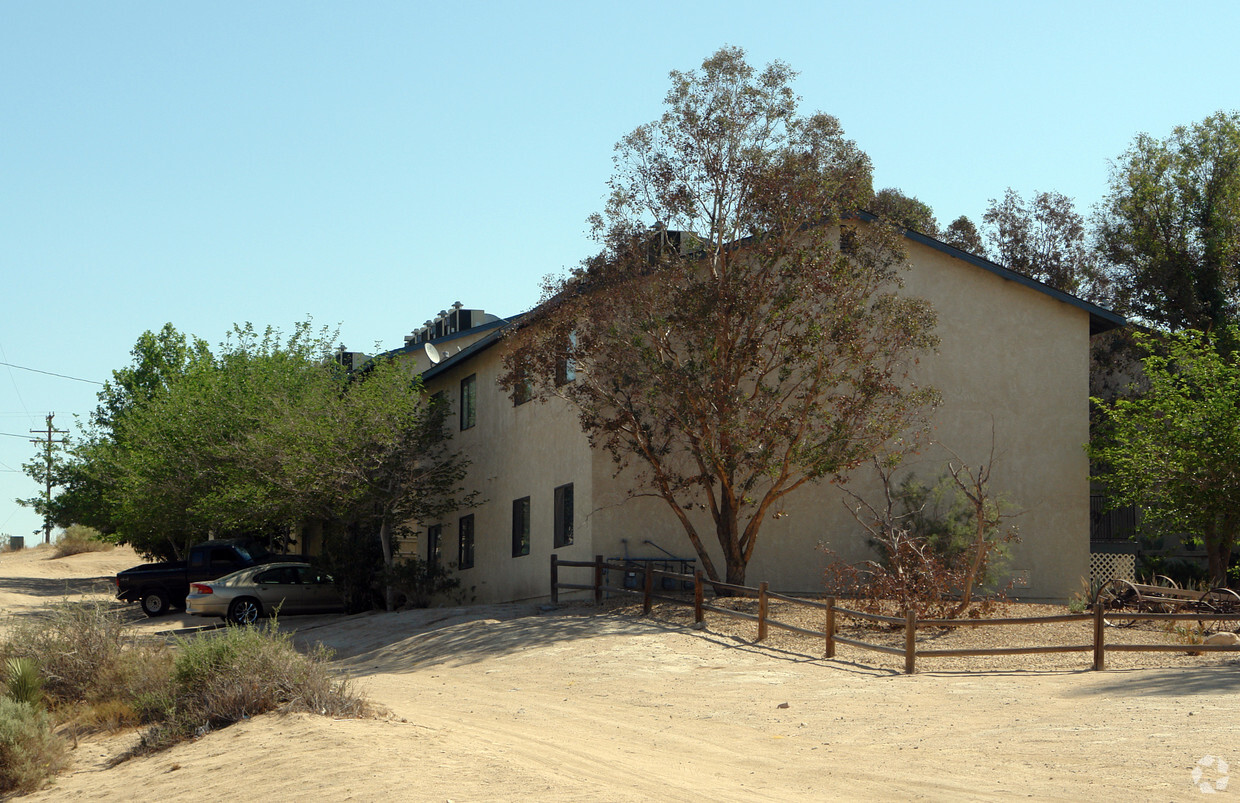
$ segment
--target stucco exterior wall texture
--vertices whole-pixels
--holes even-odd
[[[943,403],[933,416],[933,436],[974,467],[991,460],[992,431],[996,459],[991,482],[1022,511],[1013,521],[1021,534],[1008,565],[1020,583],[1013,592],[1025,599],[1067,599],[1088,573],[1089,481],[1084,445],[1088,439],[1088,312],[912,241],[904,292],[929,299],[937,311],[940,346],[914,367],[912,377],[941,391]],[[503,346],[502,342],[428,381],[428,391],[444,390],[456,405],[461,378],[477,375],[477,426],[453,435],[473,462],[467,483],[481,494],[475,517],[475,567],[459,572],[464,585],[479,603],[548,596],[550,553],[569,560],[589,560],[596,554],[656,558],[671,553],[691,559],[695,554],[679,522],[661,499],[630,498],[631,472],[618,475],[608,454],[592,453],[572,411],[561,400],[514,405],[496,384]],[[774,591],[821,592],[827,557],[822,544],[851,564],[873,558],[863,531],[845,506],[846,496],[830,483],[806,485],[786,498],[781,517],[765,520],[746,579],[750,586],[766,580]],[[574,544],[557,550],[552,546],[553,488],[574,483]],[[529,556],[511,557],[512,501],[531,497],[531,550]],[[950,454],[932,444],[908,461],[908,469],[928,482],[942,473]],[[722,573],[721,555],[708,514],[695,510],[694,518]],[[443,556],[455,562],[458,517],[443,521]],[[849,485],[862,494],[876,487],[871,468],[861,467]],[[588,582],[588,575],[580,570],[565,582]]]

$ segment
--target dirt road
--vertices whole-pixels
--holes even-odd
[[[708,631],[690,631],[655,621],[515,605],[370,615],[306,624],[298,635],[336,648],[340,667],[392,715],[383,720],[337,721],[308,715],[260,717],[157,755],[104,769],[101,758],[136,738],[131,733],[79,747],[74,772],[30,800],[233,799],[241,791],[256,799],[447,800],[901,800],[1083,799],[1102,795],[1134,800],[1193,800],[1202,794],[1197,785],[1226,788],[1225,762],[1240,768],[1240,669],[1235,663],[1200,667],[1104,671],[925,672],[912,676],[838,660],[762,648]],[[0,576],[0,595],[14,595],[18,586]]]

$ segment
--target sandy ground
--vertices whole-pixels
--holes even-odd
[[[698,800],[1075,800],[1102,795],[1131,800],[1190,800],[1201,796],[1198,784],[1224,785],[1224,762],[1240,773],[1240,665],[1220,660],[1151,669],[1086,670],[1087,656],[1073,655],[1061,669],[926,669],[913,676],[863,662],[867,655],[842,647],[839,660],[824,660],[805,650],[756,645],[728,634],[613,613],[508,605],[338,617],[298,618],[298,638],[336,648],[340,669],[392,715],[382,719],[337,721],[312,715],[262,716],[165,752],[107,768],[105,759],[135,742],[134,733],[80,742],[73,770],[30,801],[157,799],[208,801],[247,797],[260,799],[633,801],[671,799]],[[0,606],[17,616],[50,599],[91,589],[90,581],[132,564],[132,554],[110,553],[47,561],[30,551],[18,558],[0,554]],[[134,623],[149,633],[194,623],[175,618]]]

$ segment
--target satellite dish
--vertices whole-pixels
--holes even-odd
[[[441,361],[442,357],[438,349],[433,344],[428,342],[424,346],[424,350],[432,365],[437,364]]]

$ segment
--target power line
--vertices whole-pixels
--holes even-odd
[[[8,367],[71,380],[103,386],[104,383],[93,380],[85,379],[48,371],[41,370],[18,365],[7,362],[0,362],[0,364]]]

